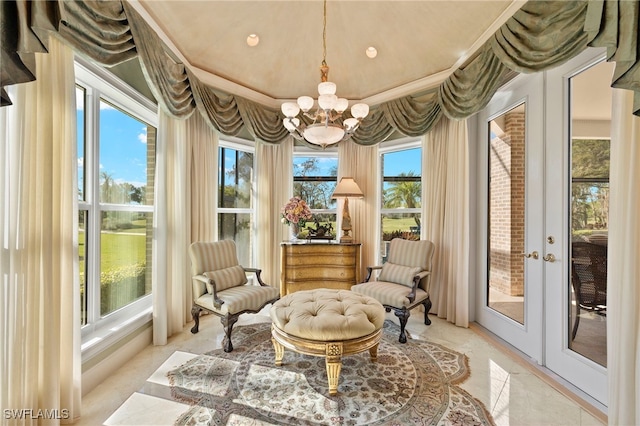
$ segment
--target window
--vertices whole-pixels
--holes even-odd
[[[382,202],[381,213],[381,261],[386,261],[388,242],[395,238],[416,240],[420,239],[421,213],[421,177],[422,173],[421,164],[421,149],[418,142],[398,147],[381,148],[381,166],[382,174],[381,197]]]
[[[254,226],[254,154],[245,146],[224,141],[221,141],[219,151],[218,192],[218,240],[231,239],[236,243],[239,263],[245,266],[253,266]]]
[[[335,189],[337,182],[338,159],[336,154],[332,152],[331,156],[317,155],[294,156],[293,179],[293,194],[305,200],[311,209],[314,219],[306,224],[299,234],[302,238],[307,237],[309,229],[314,229],[318,226],[330,226],[333,231],[333,235],[336,235],[336,200],[330,198]]]
[[[79,256],[80,290],[83,357],[95,342],[106,340],[95,338],[116,329],[115,324],[125,324],[149,311],[151,306],[152,228],[155,161],[156,121],[155,106],[105,71],[84,63],[76,63],[76,71],[78,180]]]

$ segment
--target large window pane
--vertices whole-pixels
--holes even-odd
[[[487,241],[489,256],[488,262],[489,272],[487,287],[488,306],[519,323],[524,324],[525,272],[525,259],[522,255],[525,245],[525,171],[526,105],[522,104],[497,117],[488,124],[489,146],[489,219]]]
[[[421,176],[422,172],[421,165],[421,148],[412,148],[381,154],[381,167],[383,174],[382,181],[381,248],[380,257],[382,262],[386,261],[387,247],[390,241],[395,238],[414,240],[420,239],[421,225]]]
[[[255,228],[253,218],[254,153],[243,150],[224,146],[219,148],[218,189],[218,240],[230,239],[235,241],[237,250],[238,259],[241,265],[248,267],[253,266],[253,237]]]
[[[149,126],[118,109],[101,99],[100,106],[100,172],[99,176],[100,186],[100,202],[114,204],[152,204],[152,200],[147,196],[153,193],[149,192],[148,183],[149,178],[148,161],[148,150],[147,146],[150,136],[156,137],[149,134]]]
[[[330,228],[331,236],[335,237],[338,233],[336,226],[336,213],[337,201],[331,198],[337,183],[338,158],[322,156],[294,156],[293,173],[294,177],[293,188],[294,196],[298,196],[308,204],[313,215],[313,219],[307,222],[298,234],[298,238],[307,238],[310,230],[316,231],[321,227]]]
[[[253,179],[253,153],[227,148],[220,148],[219,155],[220,161],[219,174],[220,192],[219,201],[219,207],[228,208],[251,208],[252,204],[252,195],[251,190]]]
[[[568,299],[569,303],[566,329],[569,334],[569,348],[603,366],[607,366],[607,270],[609,213],[610,137],[611,88],[610,84],[614,64],[602,62],[571,78],[571,194],[571,212],[570,223],[571,227],[570,266],[568,273]]]
[[[218,216],[219,240],[229,239],[234,240],[236,244],[238,259],[241,265],[248,266],[252,264],[251,260],[252,256],[251,244],[252,240],[251,236],[253,227],[251,221],[253,214],[221,213]]]
[[[307,202],[312,211],[316,210],[331,209],[336,209],[336,200],[331,199],[331,195],[335,189],[337,180],[337,172],[338,160],[334,157],[294,157],[294,196],[298,196]]]
[[[151,292],[151,271],[147,247],[150,243],[152,214],[123,211],[102,212],[101,222],[100,301],[100,315],[104,316],[126,305]]]

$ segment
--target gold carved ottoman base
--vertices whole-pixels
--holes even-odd
[[[374,299],[345,290],[318,289],[293,293],[282,298],[272,306],[270,313],[272,320],[272,340],[275,352],[275,365],[281,367],[285,348],[307,355],[325,357],[329,391],[330,395],[336,395],[342,363],[342,357],[359,353],[369,350],[371,361],[376,363],[378,346],[381,338],[385,312],[383,306]]]

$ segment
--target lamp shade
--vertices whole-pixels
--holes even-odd
[[[352,177],[345,177],[341,178],[334,191],[331,198],[340,198],[344,197],[361,198],[365,197],[363,193],[355,181]]]

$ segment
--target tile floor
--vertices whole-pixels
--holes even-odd
[[[414,338],[424,338],[466,354],[470,359],[471,375],[461,386],[484,404],[499,425],[606,425],[606,418],[593,409],[578,403],[575,397],[563,394],[524,362],[508,352],[499,343],[489,340],[484,333],[458,327],[432,316],[432,325],[427,327],[422,324],[422,313],[416,311],[410,319],[407,329]],[[223,333],[218,317],[209,315],[202,317],[199,334],[193,335],[189,332],[190,324],[182,332],[170,338],[167,346],[149,346],[83,398],[82,415],[78,425],[128,424],[132,425],[151,424],[168,424],[189,407],[177,403],[158,400],[145,394],[145,389],[167,380],[160,374],[154,374],[158,369],[167,370],[183,362],[193,354],[200,354],[220,347]],[[268,307],[258,314],[242,316],[238,323],[269,322]],[[388,314],[388,318],[397,321],[393,314]]]

